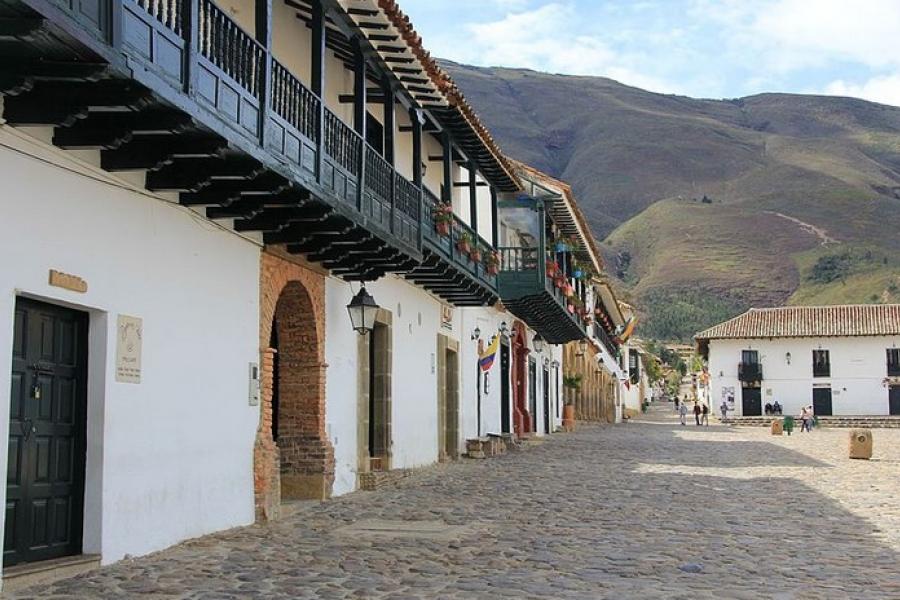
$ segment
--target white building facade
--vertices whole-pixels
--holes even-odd
[[[900,305],[854,305],[821,307],[789,307],[753,310],[697,335],[700,350],[708,360],[710,398],[716,413],[724,400],[733,416],[754,416],[764,414],[767,405],[780,404],[784,414],[797,415],[803,407],[812,406],[817,415],[900,415]]]

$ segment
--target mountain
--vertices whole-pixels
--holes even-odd
[[[479,68],[442,62],[508,155],[571,183],[625,295],[632,298],[644,314],[644,336],[685,340],[698,330],[754,306],[900,301],[900,108],[849,98],[785,94],[765,94],[730,100],[708,100],[652,93],[604,78],[546,74],[523,69]]]

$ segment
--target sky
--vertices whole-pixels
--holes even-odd
[[[555,73],[603,76],[652,91],[706,98],[734,98],[765,92],[787,92],[853,96],[900,107],[900,0],[401,0],[400,5],[424,40],[425,47],[435,56],[478,66],[521,67]]]

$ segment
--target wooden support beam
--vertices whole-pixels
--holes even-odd
[[[311,91],[322,100],[318,105],[316,147],[316,181],[320,179],[323,167],[324,155],[324,141],[325,135],[324,131],[325,109],[324,95],[325,85],[326,45],[326,12],[322,0],[312,0],[312,13],[311,24],[312,28],[311,59]]]
[[[105,150],[101,152],[101,165],[104,170],[110,171],[144,169],[156,169],[174,162],[180,158],[204,158],[222,156],[228,148],[227,141],[217,137],[201,137],[184,135],[161,139],[151,137],[135,139],[115,150]]]
[[[478,220],[477,187],[477,175],[476,164],[471,160],[467,163],[467,167],[469,176],[469,196],[470,218],[469,223],[471,227],[477,235],[478,231]]]
[[[395,149],[394,142],[395,120],[395,95],[390,81],[386,75],[385,75],[382,81],[382,92],[384,96],[383,107],[383,126],[384,140],[383,157],[392,167],[395,163]]]
[[[453,153],[452,141],[449,132],[445,131],[441,134],[443,170],[442,201],[446,203],[452,202],[452,163],[451,161]]]

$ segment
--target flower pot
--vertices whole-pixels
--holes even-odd
[[[568,245],[562,242],[557,242],[555,246],[556,252],[564,252],[568,251]]]
[[[458,251],[464,254],[469,254],[471,250],[469,242],[462,240],[458,241],[456,246]]]
[[[574,314],[575,310],[574,305],[568,303],[567,308],[570,314]]]
[[[469,254],[470,258],[472,261],[477,263],[481,261],[482,257],[481,251],[476,249],[472,250]]]
[[[575,431],[575,409],[574,405],[566,404],[563,408],[563,427],[565,431],[570,432]]]
[[[435,229],[437,234],[442,237],[446,237],[450,235],[450,223],[446,221],[440,221],[435,224]]]
[[[499,265],[491,265],[486,268],[486,270],[487,274],[491,276],[495,276],[499,274]]]
[[[573,274],[575,278],[580,279],[582,278],[583,274],[583,273],[580,269],[576,269]]]
[[[558,289],[562,290],[564,288],[565,284],[565,280],[560,277],[556,277],[554,280],[555,285]]]

